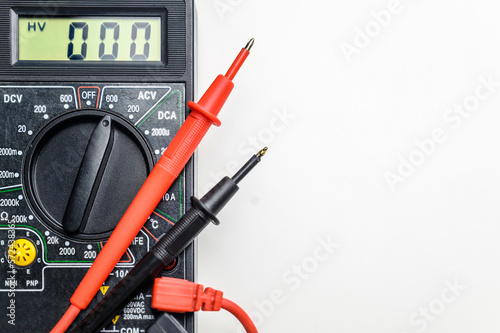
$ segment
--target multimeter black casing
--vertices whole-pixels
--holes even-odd
[[[0,312],[0,332],[49,332],[70,305],[69,299],[111,233],[104,224],[94,222],[111,210],[117,215],[131,199],[129,193],[122,198],[117,187],[126,188],[129,178],[141,177],[140,172],[148,172],[164,151],[187,115],[186,102],[194,98],[195,13],[193,0],[167,0],[145,1],[121,0],[11,1],[5,0],[0,3]],[[128,62],[74,62],[19,61],[17,48],[18,20],[20,16],[33,17],[34,23],[41,18],[90,16],[133,17],[162,17],[162,61],[152,63]],[[144,156],[147,171],[134,171],[135,164],[115,161],[106,182],[108,196],[96,190],[91,202],[101,207],[87,212],[86,218],[94,224],[81,234],[67,233],[58,221],[67,203],[65,198],[71,190],[78,172],[67,167],[67,163],[80,164],[94,124],[108,115],[116,126],[115,141],[119,135],[127,137],[113,147],[110,159],[133,153],[127,146],[139,141],[137,156]],[[194,193],[194,163],[192,158],[146,223],[88,308],[78,316],[76,324],[113,288],[189,207],[189,199]],[[159,314],[151,308],[151,288],[146,288],[105,327],[106,332],[128,333],[145,332]],[[192,244],[163,275],[194,280],[195,270],[195,250]],[[16,239],[26,255],[27,265],[9,265],[9,248]],[[195,332],[195,322],[192,313],[174,316],[188,332]],[[50,155],[44,155],[47,149],[54,149]],[[66,140],[59,139],[58,135],[66,135]]]

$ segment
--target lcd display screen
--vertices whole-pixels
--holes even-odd
[[[93,16],[89,17],[56,17],[52,18],[32,17],[19,17],[18,54],[20,61],[43,61],[54,62],[65,61],[85,62],[89,61],[96,62],[160,62],[162,57],[162,31],[161,17],[104,17]]]

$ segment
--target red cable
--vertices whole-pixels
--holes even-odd
[[[247,333],[258,333],[257,328],[249,316],[243,309],[233,302],[222,297],[223,293],[212,288],[203,289],[203,285],[177,278],[162,277],[156,279],[153,288],[152,303],[152,307],[160,311],[177,313],[194,312],[201,310],[206,311],[218,311],[222,308],[234,315],[238,319],[245,329]]]
[[[63,316],[59,321],[56,326],[52,329],[51,333],[54,332],[65,332],[73,322],[80,312],[81,310],[77,307],[73,305],[70,305],[70,306]]]
[[[245,329],[247,333],[258,333],[257,329],[255,325],[250,317],[243,309],[233,302],[229,300],[224,298],[222,301],[222,303],[221,307],[232,314],[238,319]]]

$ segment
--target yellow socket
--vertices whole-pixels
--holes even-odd
[[[36,247],[31,241],[26,239],[20,238],[10,245],[9,250],[9,257],[16,265],[21,266],[27,266],[31,264],[35,260],[36,256]]]

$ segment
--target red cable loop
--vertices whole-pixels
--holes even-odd
[[[189,281],[180,279],[166,277],[156,278],[153,289],[152,307],[160,311],[177,313],[194,312],[201,310],[206,311],[218,311],[222,308],[234,315],[240,322],[248,333],[258,333],[255,325],[247,313],[240,307],[231,301],[223,298],[223,292],[210,288],[203,289],[203,285]]]

